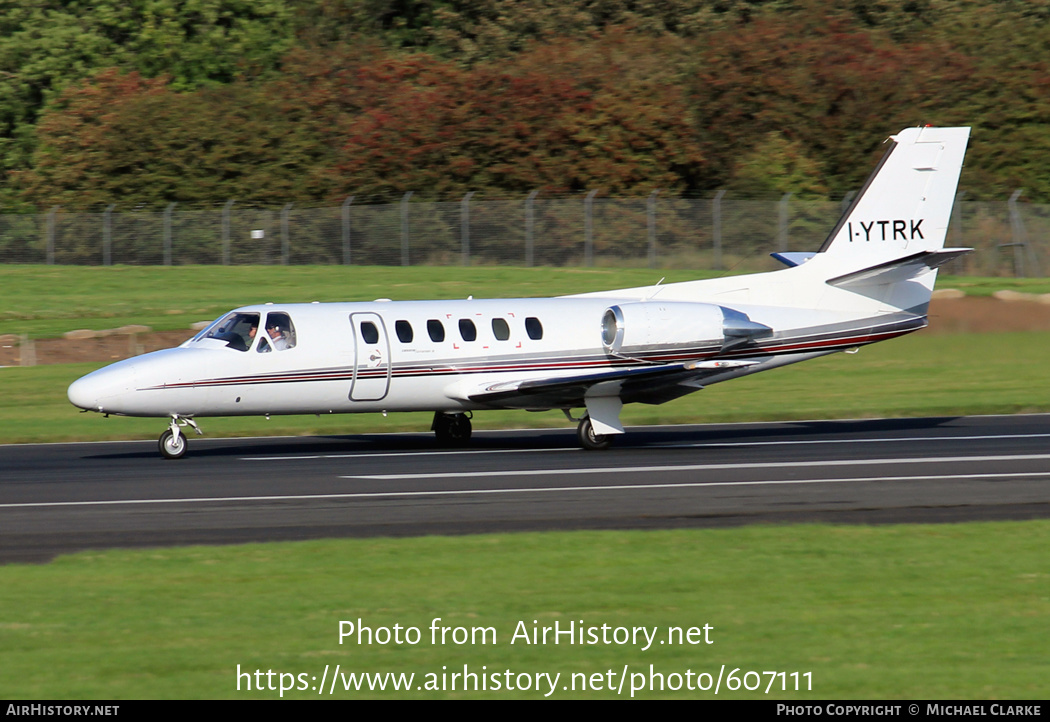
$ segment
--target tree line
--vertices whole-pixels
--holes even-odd
[[[1034,201],[1050,198],[1049,0],[885,0],[850,4],[826,0],[420,0],[94,0],[12,0],[0,16],[0,206],[12,210],[225,202],[334,204],[351,194],[389,198],[411,191],[420,199],[453,200],[472,190],[479,198],[600,191],[604,196],[703,195],[721,188],[746,194],[838,199],[864,182],[887,134],[916,123],[975,126],[962,184],[972,198],[1004,197],[1020,186]]]

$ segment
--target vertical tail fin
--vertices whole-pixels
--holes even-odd
[[[861,296],[878,305],[869,308],[894,308],[921,315],[926,314],[939,267],[970,249],[943,249],[970,128],[907,128],[891,138],[893,143],[857,197],[832,231],[818,254],[826,284],[850,292],[849,297],[827,296],[824,301],[838,307],[865,308]]]
[[[893,143],[854,201],[827,238],[821,250],[830,259],[841,260],[853,270],[888,262],[922,252],[937,251],[943,248],[970,130],[966,127],[952,128],[921,127],[905,129],[890,139]]]
[[[772,272],[616,290],[594,294],[576,294],[576,297],[594,296],[627,297],[648,300],[676,301],[795,308],[864,316],[901,311],[924,316],[929,303],[938,267],[966,251],[962,249],[943,249],[970,128],[907,128],[891,138],[891,147],[817,253],[773,254],[791,268]]]

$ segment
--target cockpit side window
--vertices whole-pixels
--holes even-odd
[[[271,312],[267,314],[265,325],[266,334],[275,351],[281,351],[296,347],[296,332],[289,315],[284,312]],[[258,351],[263,351],[262,344]]]
[[[247,351],[251,346],[258,331],[260,314],[252,313],[232,312],[201,333],[195,340],[213,339],[224,341],[228,347],[240,351]]]

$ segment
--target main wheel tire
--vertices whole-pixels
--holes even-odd
[[[580,422],[577,431],[578,441],[583,448],[589,450],[602,450],[607,449],[610,445],[612,440],[609,435],[602,435],[595,432],[593,426],[589,417],[584,417]]]
[[[177,459],[182,457],[186,452],[188,445],[185,435],[180,433],[177,438],[170,428],[159,437],[159,449],[162,456],[167,459]]]
[[[434,429],[438,442],[443,445],[455,447],[464,446],[468,443],[472,432],[472,425],[470,419],[466,414],[460,413],[449,414],[441,413],[435,420]]]

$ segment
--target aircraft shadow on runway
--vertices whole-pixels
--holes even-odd
[[[698,426],[668,426],[634,427],[630,435],[616,440],[613,450],[648,450],[685,445],[732,443],[746,441],[814,437],[862,437],[871,435],[932,430],[949,424],[961,417],[947,417],[784,422]],[[448,451],[449,447],[440,446],[431,434],[400,434],[332,435],[305,437],[266,437],[215,439],[195,444],[188,458],[212,459],[250,455],[295,455],[438,451]],[[573,429],[540,429],[507,431],[482,431],[475,434],[465,449],[482,451],[548,448],[555,449],[576,447],[576,438]],[[137,450],[90,454],[83,458],[103,460],[149,458],[161,463],[170,463],[158,456],[153,446],[143,446]]]

